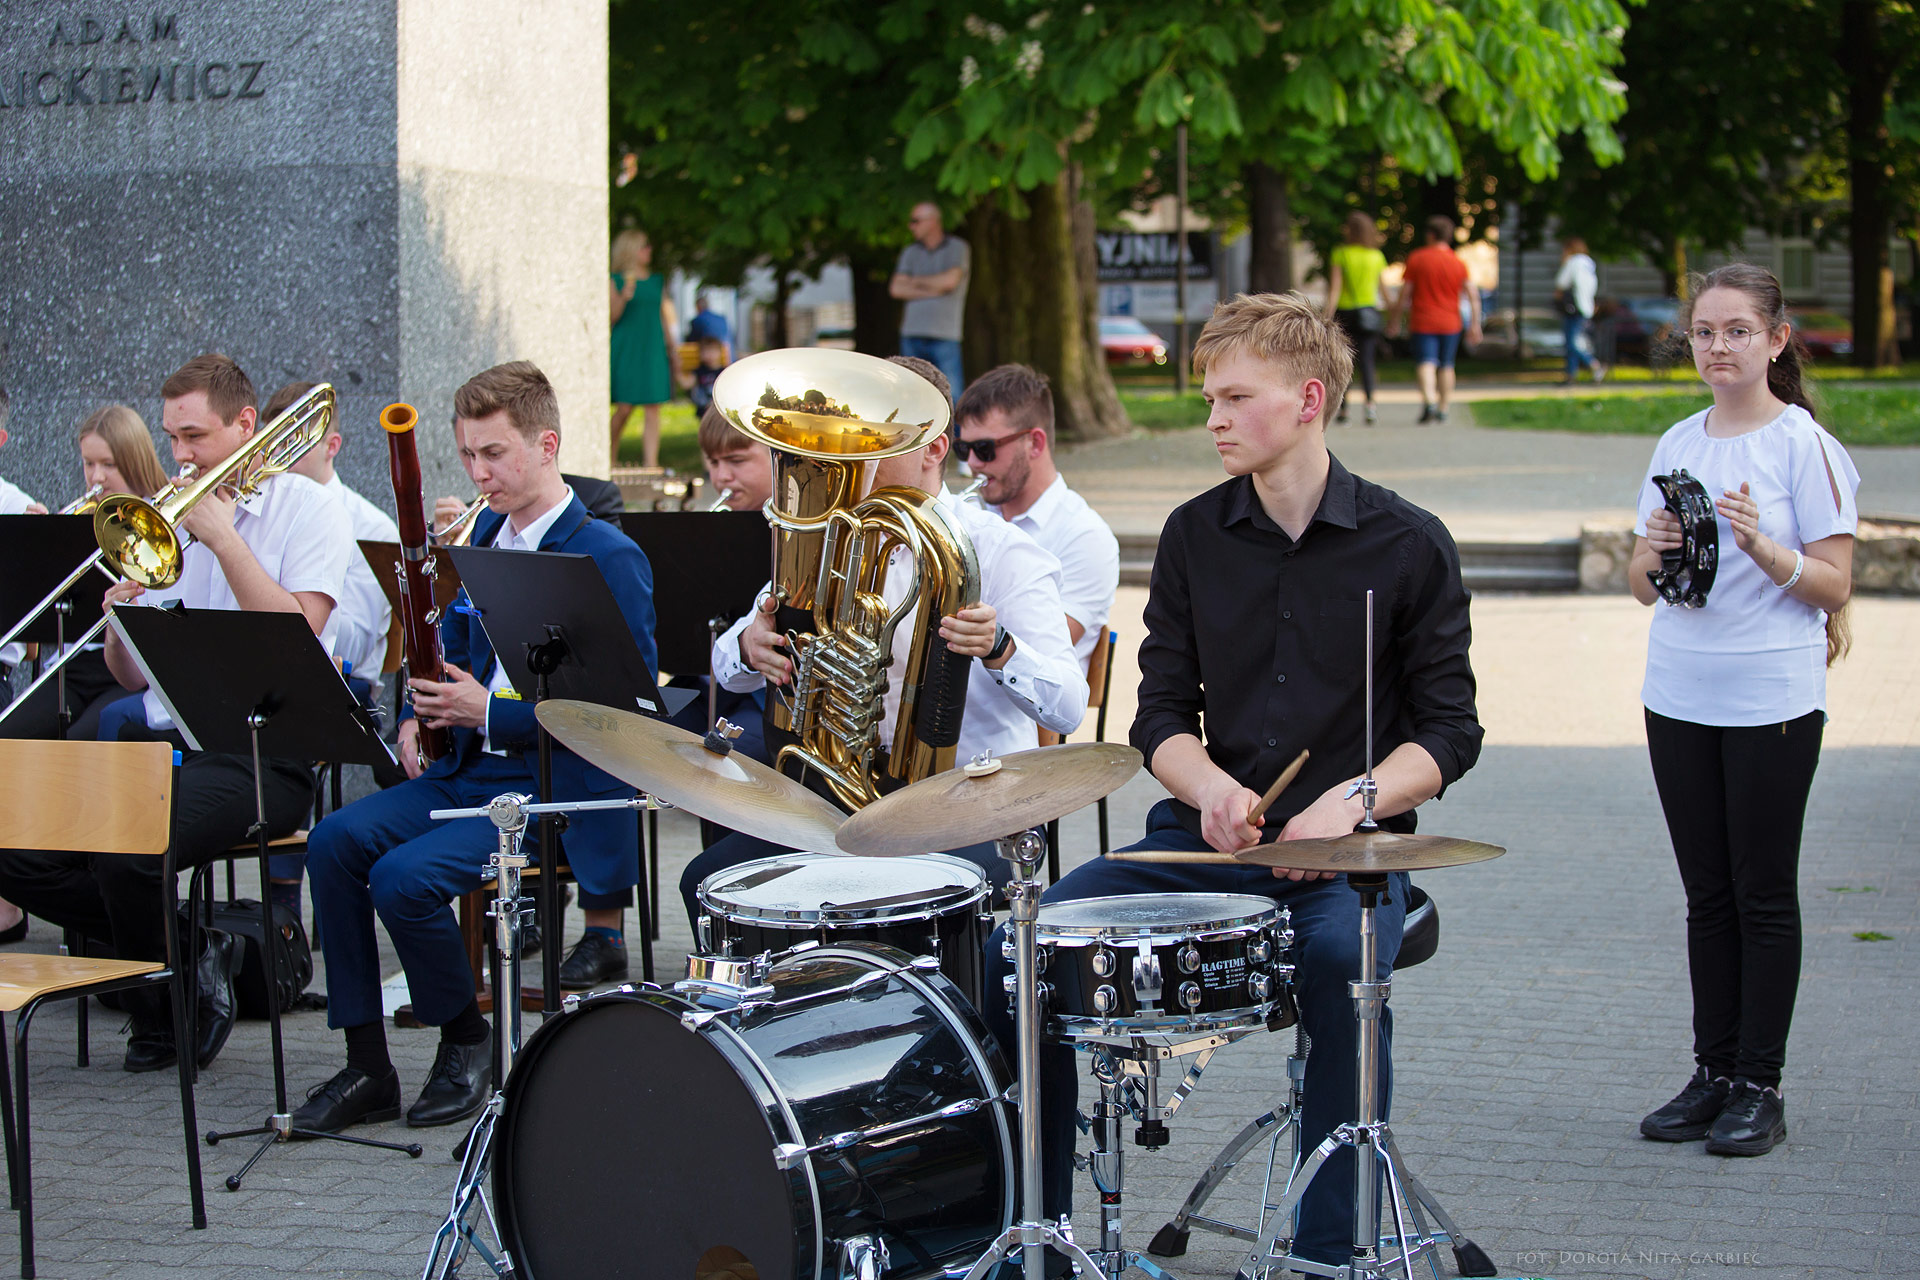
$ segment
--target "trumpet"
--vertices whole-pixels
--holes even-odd
[[[104,481],[93,485],[82,495],[56,513],[62,515],[88,514],[97,506],[104,489]]]
[[[468,507],[442,530],[435,532],[432,536],[433,544],[441,546],[466,546],[472,537],[479,514],[488,506],[488,499],[483,495],[476,497]]]
[[[331,384],[322,383],[303,395],[214,469],[196,477],[185,487],[156,501],[123,494],[103,498],[94,510],[94,529],[102,550],[126,578],[148,587],[167,587],[179,580],[185,543],[179,524],[198,503],[218,489],[228,488],[241,498],[249,496],[268,480],[290,469],[308,450],[326,439],[334,415],[335,397]]]

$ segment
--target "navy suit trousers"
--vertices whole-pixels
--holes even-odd
[[[455,774],[423,776],[362,799],[325,818],[309,835],[307,868],[317,915],[324,923],[329,1026],[338,1029],[368,1024],[383,1018],[375,913],[385,926],[404,969],[415,1014],[425,1025],[438,1026],[452,1019],[475,999],[475,987],[452,902],[491,881],[486,865],[497,846],[497,829],[484,816],[440,822],[427,816],[432,809],[480,807],[507,791],[537,796],[536,779],[521,759],[476,753]]]

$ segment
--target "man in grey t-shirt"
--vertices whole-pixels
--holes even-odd
[[[906,301],[901,325],[900,354],[929,360],[948,378],[956,402],[964,387],[960,349],[965,300],[970,268],[970,249],[966,241],[944,232],[940,209],[928,201],[915,206],[909,218],[915,242],[902,250],[889,289],[892,297]]]

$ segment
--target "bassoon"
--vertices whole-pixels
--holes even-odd
[[[400,598],[405,669],[408,681],[442,681],[446,679],[435,597],[433,552],[424,511],[423,485],[416,444],[417,411],[406,403],[395,403],[382,410],[379,423],[387,431],[401,555],[397,577]],[[417,756],[422,768],[446,754],[450,748],[449,730],[418,724]]]

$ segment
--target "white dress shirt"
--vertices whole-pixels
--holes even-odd
[[[996,515],[959,500],[943,489],[939,497],[940,507],[972,539],[981,576],[981,596],[1014,639],[1014,652],[997,672],[979,664],[970,669],[962,728],[955,758],[962,761],[989,749],[997,756],[1038,746],[1037,724],[1064,735],[1075,730],[1084,716],[1088,694],[1084,673],[1069,640],[1061,598],[1059,562],[1024,532]],[[713,653],[714,671],[723,688],[740,693],[761,687],[765,679],[740,658],[740,638],[752,618],[751,612],[717,640]],[[882,746],[890,745],[897,712],[901,671],[912,640],[912,616],[895,631],[893,679],[889,681],[880,733]],[[889,567],[885,597],[892,603],[904,596],[909,572],[903,550]]]
[[[0,515],[24,515],[26,507],[33,504],[34,499],[6,480],[0,478]],[[0,668],[10,668],[18,665],[24,658],[24,644],[16,642],[0,648]],[[0,621],[0,627],[10,627],[15,620]]]
[[[1102,517],[1058,475],[1028,510],[1008,521],[1025,532],[1059,561],[1061,568],[1061,593],[1066,615],[1082,626],[1084,632],[1073,647],[1083,670],[1087,669],[1100,628],[1109,621],[1118,583],[1119,551],[1116,537]]]
[[[397,542],[399,538],[396,522],[358,492],[345,485],[336,472],[326,486],[346,512],[354,540],[349,557],[342,597],[334,613],[339,621],[336,653],[349,664],[352,675],[377,683],[381,680],[392,607],[357,542],[361,540]]]
[[[547,533],[575,496],[569,486],[559,501],[528,523],[524,529],[516,530],[511,515],[503,522],[488,545],[495,548],[511,550],[537,551]],[[490,714],[494,696],[506,691],[511,697],[512,683],[496,653],[492,671],[486,681],[488,693],[488,722],[481,727],[483,751],[503,757],[509,753],[490,744]]]
[[[269,576],[288,593],[314,592],[325,596],[336,605],[319,637],[330,655],[335,652],[340,602],[350,554],[358,558],[346,512],[327,489],[302,475],[288,472],[269,479],[257,492],[239,504],[235,518],[235,530]],[[157,605],[176,599],[191,608],[238,610],[240,606],[214,553],[201,543],[190,541],[183,552],[181,577],[172,587],[147,590],[139,603]],[[174,723],[155,692],[148,688],[144,700],[147,724],[158,731],[172,728]]]

